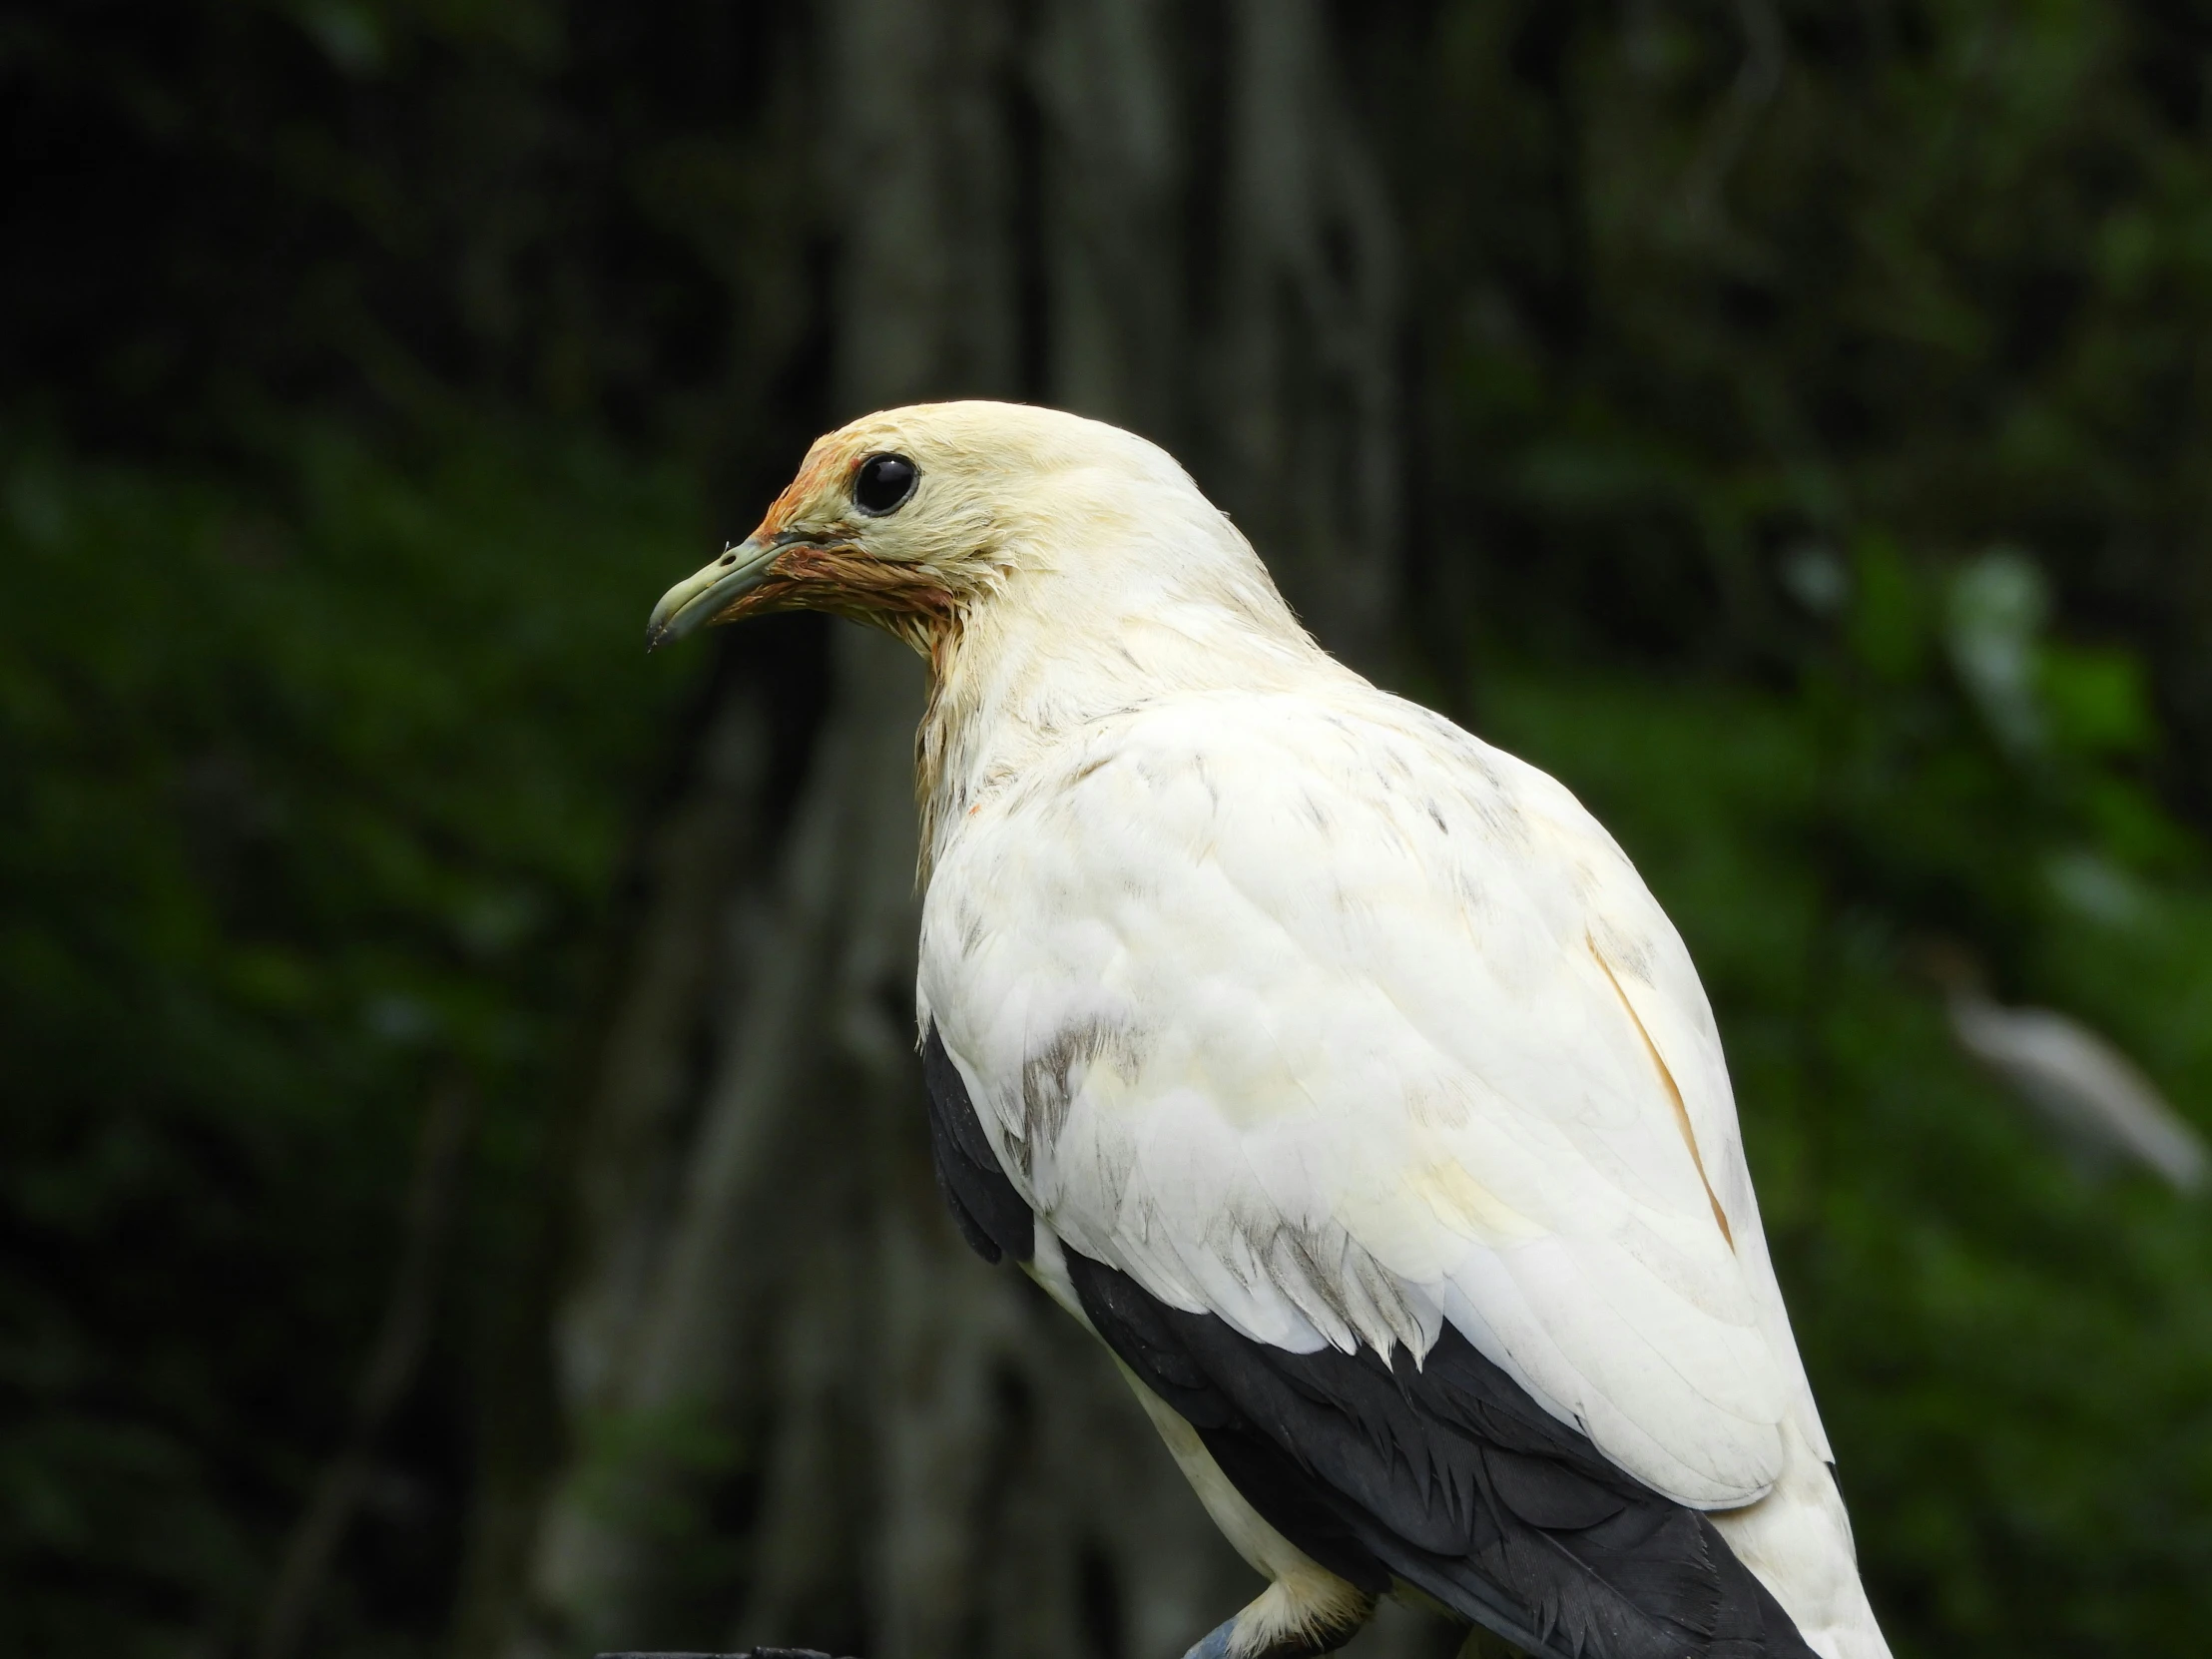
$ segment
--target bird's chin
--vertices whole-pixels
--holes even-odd
[[[796,584],[773,579],[743,596],[707,618],[705,626],[717,627],[764,615],[803,610],[825,608],[818,603],[812,603]]]

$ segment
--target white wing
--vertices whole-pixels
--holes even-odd
[[[1294,1350],[1401,1343],[1424,1356],[1445,1320],[1623,1467],[1678,1501],[1712,1508],[1754,1500],[1778,1477],[1786,1415],[1827,1454],[1769,1265],[1711,1013],[1681,942],[1621,852],[1561,786],[1422,710],[1353,684],[1317,696],[1218,694],[1188,697],[1089,727],[972,814],[939,860],[924,906],[920,991],[1008,1174],[1056,1235],[1182,1310],[1215,1312],[1248,1337]]]

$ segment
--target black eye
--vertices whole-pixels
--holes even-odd
[[[869,457],[857,468],[852,491],[854,504],[862,512],[875,517],[895,511],[910,497],[918,481],[918,469],[912,461],[902,455],[885,453]]]

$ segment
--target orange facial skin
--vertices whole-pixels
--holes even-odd
[[[773,504],[750,540],[763,547],[793,537],[770,565],[766,580],[712,617],[718,625],[766,613],[805,609],[820,610],[880,626],[923,649],[954,619],[954,596],[936,574],[921,566],[883,560],[863,553],[850,539],[852,529],[840,518],[818,532],[794,532],[788,527],[828,494],[843,495],[864,455],[821,445]]]

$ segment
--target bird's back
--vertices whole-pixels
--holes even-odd
[[[1684,947],[1619,849],[1560,785],[1432,715],[1337,673],[1298,688],[1167,695],[1067,729],[971,804],[944,839],[924,907],[921,1007],[971,1092],[982,1129],[1014,1188],[1070,1252],[1130,1281],[1163,1308],[1210,1317],[1271,1352],[1430,1356],[1459,1341],[1636,1481],[1677,1504],[1750,1513],[1801,1462],[1828,1454],[1769,1264],[1711,1016]]]

